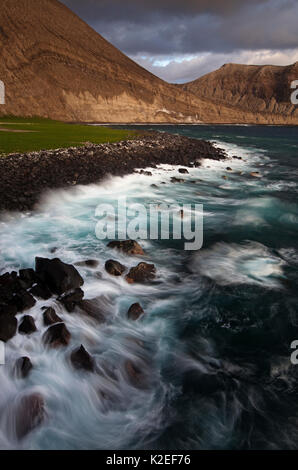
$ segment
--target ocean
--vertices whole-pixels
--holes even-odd
[[[160,166],[152,170],[152,176],[136,174],[123,177],[112,177],[102,183],[46,193],[35,212],[8,214],[0,220],[0,273],[33,267],[36,256],[60,259],[71,264],[90,259],[99,261],[99,268],[78,267],[85,281],[85,299],[95,299],[106,320],[99,324],[78,313],[67,313],[57,300],[39,301],[29,312],[35,319],[38,331],[29,337],[17,334],[6,346],[6,365],[0,366],[0,449],[146,449],[179,450],[214,449],[298,449],[298,366],[291,362],[291,345],[298,337],[298,130],[294,127],[222,126],[195,126],[142,126],[210,141],[227,152],[228,161],[204,160],[200,168],[188,168],[189,173],[181,175],[178,167]],[[139,258],[126,256],[107,248],[107,242],[96,238],[96,209],[100,203],[116,204],[117,198],[126,196],[128,203],[155,204],[202,204],[204,209],[204,237],[202,250],[186,251],[182,240],[144,240],[145,260],[156,265],[157,279],[148,285],[128,284],[124,278],[111,277],[103,268],[107,259],[116,259],[129,268],[140,262]],[[41,393],[46,403],[46,420],[22,441],[16,441],[13,422],[15,406],[25,394]],[[72,334],[71,344],[66,349],[46,350],[41,340],[45,330],[40,309],[44,306],[53,306]],[[81,344],[96,358],[97,372],[93,374],[75,371],[68,360],[72,350]],[[14,363],[21,355],[30,357],[34,368],[27,379],[18,379],[13,372]],[[146,315],[136,323],[128,319],[127,310],[136,301],[142,305]],[[134,363],[139,372],[138,384],[130,381],[127,363]],[[172,184],[172,177],[183,178],[184,182]]]

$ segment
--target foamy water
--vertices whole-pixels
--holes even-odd
[[[38,302],[27,314],[34,316],[38,331],[29,337],[17,334],[6,346],[6,366],[0,366],[0,447],[7,449],[130,449],[159,448],[222,448],[231,446],[231,437],[237,428],[244,409],[254,411],[264,409],[262,393],[249,384],[245,398],[240,393],[223,388],[215,401],[213,392],[192,396],[182,379],[191,371],[213,379],[220,369],[225,372],[236,367],[205,329],[201,330],[199,325],[230,323],[221,317],[219,295],[223,306],[227,302],[223,295],[233,295],[238,306],[241,296],[239,289],[261,289],[278,294],[285,290],[286,271],[291,259],[297,259],[297,251],[281,246],[282,255],[263,240],[258,240],[260,233],[274,230],[282,224],[297,225],[297,205],[287,206],[274,193],[285,189],[290,182],[270,182],[270,159],[261,151],[216,141],[217,145],[225,149],[230,158],[223,162],[205,160],[200,168],[189,169],[189,175],[180,175],[177,167],[163,165],[152,171],[153,177],[135,174],[120,178],[111,178],[99,184],[46,194],[35,213],[7,215],[0,223],[1,273],[34,266],[35,256],[57,257],[71,265],[90,258],[99,262],[98,269],[77,267],[84,280],[85,298],[97,302],[105,318],[105,323],[99,323],[77,312],[69,314],[55,298]],[[115,258],[129,268],[141,262],[138,257],[128,257],[106,248],[107,242],[98,240],[95,234],[97,219],[95,212],[97,205],[103,202],[115,204],[122,195],[130,202],[154,203],[204,203],[204,248],[198,252],[184,252],[182,243],[171,241],[142,241],[146,254],[144,260],[156,264],[157,280],[149,285],[130,285],[122,278],[113,278],[103,269],[107,259]],[[21,397],[36,391],[45,398],[46,416],[44,423],[20,442],[15,438],[14,419],[16,407]],[[44,305],[53,307],[71,332],[71,344],[65,349],[51,350],[44,348],[42,337],[46,329],[43,324],[41,309]],[[70,362],[71,351],[82,344],[95,357],[97,371],[93,374],[75,371]],[[27,380],[16,378],[13,371],[14,362],[21,356],[30,356],[34,368]],[[143,386],[136,387],[129,377],[125,364],[131,360],[143,373]],[[128,307],[139,301],[146,313],[142,320],[133,323],[127,319]],[[245,368],[248,376],[254,372],[253,358],[245,358]],[[250,315],[246,300],[240,310],[235,309],[234,316]],[[185,179],[184,184],[173,184],[169,181],[175,176]],[[252,171],[260,171],[262,178],[251,178]],[[252,317],[256,300],[251,290]],[[184,423],[180,434],[177,428],[183,415]],[[233,294],[225,294],[221,289],[235,289]],[[241,156],[243,160],[232,159],[234,155]],[[238,392],[243,387],[239,378]],[[232,173],[225,169],[232,166]]]

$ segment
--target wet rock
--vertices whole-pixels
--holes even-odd
[[[105,265],[105,268],[108,273],[113,276],[120,276],[125,272],[126,268],[120,263],[114,260],[108,260]]]
[[[229,171],[233,171],[231,167],[227,167],[226,170]]]
[[[45,418],[45,405],[43,397],[37,393],[33,393],[30,395],[24,396],[20,401],[17,407],[16,412],[16,434],[18,439],[21,440],[37,427],[42,424]]]
[[[8,315],[13,315],[13,316],[17,314],[17,309],[16,305],[3,303],[0,303],[0,316],[3,315],[7,314]]]
[[[19,328],[19,333],[21,334],[28,335],[32,334],[37,331],[34,318],[31,316],[27,315],[22,318]]]
[[[171,177],[171,182],[174,183],[183,183],[186,181],[183,179],[175,177]]]
[[[122,252],[128,255],[144,255],[144,253],[143,249],[138,242],[137,242],[133,240],[127,240],[125,241],[113,241],[108,244],[108,248],[117,249]]]
[[[94,269],[98,267],[99,263],[97,260],[85,260],[87,261],[83,261],[76,263],[76,266],[83,267],[91,268]]]
[[[83,313],[99,322],[103,323],[105,321],[105,317],[101,310],[100,305],[98,305],[98,303],[96,299],[92,300],[82,300],[82,301],[78,303],[78,307],[82,312]]]
[[[156,189],[157,188],[159,187],[155,184],[152,184],[151,187]]]
[[[180,168],[179,171],[180,174],[189,174],[189,171],[188,170],[184,168]]]
[[[15,371],[18,377],[25,378],[27,378],[31,371],[33,367],[30,358],[26,357],[20,357],[16,362],[15,367]]]
[[[71,356],[71,360],[72,364],[75,368],[79,370],[83,370],[91,372],[94,372],[95,367],[95,363],[93,358],[92,357],[86,350],[82,344],[81,347],[72,352]]]
[[[66,327],[64,323],[58,323],[58,324],[51,326],[45,333],[43,337],[43,340],[45,344],[53,348],[62,347],[60,346],[64,347],[68,345],[70,341],[71,337],[70,333]]]
[[[78,288],[73,291],[60,297],[58,299],[63,305],[69,313],[72,313],[75,309],[76,305],[77,305],[82,301],[84,297],[84,293],[82,289]]]
[[[143,263],[145,262],[141,263],[137,266],[131,269],[126,277],[127,282],[132,284],[133,283],[141,283],[154,280],[156,276],[156,269],[154,265],[153,264]]]
[[[0,316],[0,341],[5,342],[9,341],[10,339],[14,337],[17,331],[17,327],[18,323],[16,318],[15,317],[11,315],[4,314]]]
[[[30,294],[34,296],[35,297],[45,300],[47,300],[51,298],[52,296],[52,294],[49,288],[46,286],[42,284],[38,283],[31,289],[30,290]]]
[[[53,308],[49,307],[44,311],[43,316],[44,325],[46,326],[50,326],[55,324],[58,323],[62,323],[62,319],[58,316]]]
[[[146,383],[146,378],[140,367],[133,362],[129,360],[128,359],[125,363],[125,370],[132,385],[138,388],[146,388],[147,384]]]
[[[262,176],[260,172],[252,172],[251,171],[250,176],[257,178],[261,178]]]
[[[30,309],[36,304],[36,300],[34,298],[29,292],[23,291],[14,296],[13,302],[16,307],[18,312],[22,312]]]
[[[34,270],[32,269],[23,269],[19,271],[19,276],[22,282],[23,281],[28,287],[26,288],[29,288],[33,286],[33,285],[36,281],[36,275]]]
[[[143,309],[139,303],[134,303],[130,308],[127,315],[129,319],[135,321],[139,319],[145,313]]]
[[[143,170],[142,169],[139,173],[139,174],[147,176],[152,176],[152,172]]]
[[[52,292],[56,294],[61,295],[70,290],[75,289],[81,287],[84,283],[82,278],[74,266],[67,264],[63,263],[60,259],[56,258],[51,260],[44,258],[36,258],[36,273],[40,279]]]

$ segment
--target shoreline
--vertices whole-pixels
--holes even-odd
[[[170,164],[190,167],[199,165],[199,161],[205,158],[220,160],[227,158],[224,152],[209,142],[177,135],[155,132],[145,132],[137,139],[110,144],[87,144],[82,147],[72,147],[65,149],[50,150],[21,154],[10,154],[0,158],[0,172],[1,176],[0,197],[0,212],[7,211],[21,211],[32,210],[46,190],[60,189],[79,185],[86,185],[99,182],[108,176],[122,176],[132,173],[137,169],[154,168],[160,164]]]

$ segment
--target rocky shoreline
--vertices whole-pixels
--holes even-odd
[[[223,151],[215,147],[209,142],[170,134],[155,132],[146,132],[134,140],[110,144],[95,145],[87,143],[84,147],[72,147],[67,149],[47,150],[23,154],[12,154],[0,157],[0,172],[1,176],[0,197],[0,211],[23,211],[33,209],[39,199],[41,194],[47,190],[84,185],[99,182],[109,175],[118,176],[123,176],[133,172],[137,169],[154,168],[159,164],[168,164],[188,166],[198,166],[203,158],[208,158],[217,160],[224,159],[225,155]]]

